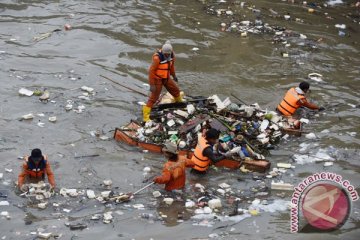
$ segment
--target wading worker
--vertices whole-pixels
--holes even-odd
[[[325,109],[323,107],[319,107],[316,105],[307,101],[305,94],[309,91],[310,85],[309,83],[304,81],[300,83],[298,87],[289,89],[280,103],[276,108],[279,112],[285,116],[292,116],[298,108],[302,107],[306,107],[313,110],[317,110],[321,111]]]
[[[22,170],[18,177],[18,187],[23,191],[27,191],[27,190],[24,184],[26,182],[36,182],[41,181],[45,179],[45,175],[47,175],[49,183],[51,186],[51,188],[55,188],[55,182],[54,175],[49,164],[47,156],[42,154],[41,150],[36,148],[37,149],[32,149],[31,156],[26,156],[24,157],[25,161],[22,166]]]
[[[150,95],[146,105],[143,108],[143,121],[146,122],[150,120],[150,115],[151,109],[156,102],[159,98],[163,85],[167,90],[174,98],[176,103],[183,101],[180,95],[180,91],[176,83],[178,80],[175,73],[175,67],[174,65],[175,61],[175,57],[172,46],[169,41],[166,41],[162,48],[155,53],[152,58],[152,63],[149,70],[149,75]]]
[[[170,191],[175,190],[179,190],[184,188],[186,180],[186,172],[185,174],[186,167],[193,167],[194,163],[190,159],[182,160],[179,159],[178,156],[177,146],[172,143],[166,143],[162,151],[163,151],[165,156],[168,160],[164,165],[162,175],[154,178],[153,182],[160,184],[165,184],[165,190]]]
[[[231,156],[231,153],[229,152],[224,155],[219,156],[215,156],[214,152],[213,151],[213,147],[217,142],[220,134],[219,131],[213,128],[210,128],[210,129],[206,131],[205,136],[203,134],[198,136],[198,142],[194,151],[194,153],[191,160],[193,161],[195,165],[194,166],[192,170],[192,172],[199,173],[206,173],[206,172],[209,167],[211,163],[215,163],[226,158],[227,157]]]

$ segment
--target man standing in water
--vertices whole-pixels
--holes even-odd
[[[54,175],[52,171],[46,155],[43,155],[40,149],[37,148],[32,150],[31,155],[30,157],[26,156],[24,157],[25,161],[22,167],[22,170],[18,177],[18,186],[23,192],[27,191],[24,184],[27,181],[33,182],[37,182],[45,179],[45,174],[47,175],[48,179],[49,182],[52,188],[55,188],[55,182]]]
[[[286,116],[292,116],[298,108],[303,107],[301,106],[306,107],[313,110],[317,110],[321,111],[325,109],[323,107],[319,107],[316,105],[307,101],[305,95],[309,90],[310,86],[311,85],[307,82],[304,81],[300,83],[298,87],[289,89],[286,94],[285,96],[277,107],[276,109],[283,115]]]
[[[168,160],[164,165],[162,175],[155,177],[153,181],[158,184],[165,184],[165,190],[169,191],[176,190],[180,190],[184,188],[186,180],[186,175],[185,171],[186,167],[193,167],[194,163],[189,159],[180,160],[178,155],[177,146],[172,143],[166,143],[162,150],[165,156]]]
[[[152,106],[155,104],[161,94],[162,86],[164,86],[167,90],[174,98],[176,103],[183,101],[180,95],[180,91],[176,83],[178,80],[175,73],[175,69],[174,65],[175,61],[175,57],[172,46],[170,41],[166,41],[162,48],[156,52],[153,56],[152,61],[152,65],[150,66],[149,73],[150,95],[146,105],[143,108],[143,121],[146,122],[150,120],[150,114]],[[172,78],[169,77],[172,76]]]
[[[219,136],[220,135],[219,131],[213,128],[209,128],[205,133],[198,136],[198,142],[194,151],[194,153],[191,160],[194,162],[194,166],[191,171],[192,173],[196,173],[205,174],[211,163],[216,163],[232,155],[230,152],[227,153],[223,156],[216,156],[213,151],[213,146],[218,142]]]

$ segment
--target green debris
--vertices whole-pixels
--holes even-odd
[[[268,113],[264,115],[264,118],[270,121],[271,121],[271,120],[273,116],[271,113]]]
[[[40,96],[44,93],[40,90],[36,89],[33,93],[33,95],[38,96]]]

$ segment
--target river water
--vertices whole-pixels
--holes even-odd
[[[185,213],[180,223],[170,217],[183,206],[164,207],[153,198],[151,192],[161,188],[156,186],[136,196],[129,205],[123,204],[106,208],[100,203],[82,198],[69,200],[59,196],[52,200],[71,210],[68,214],[51,206],[42,211],[25,207],[27,200],[14,194],[14,184],[22,162],[16,158],[29,153],[32,148],[39,147],[49,156],[55,175],[58,187],[102,190],[101,184],[104,179],[111,179],[115,187],[124,192],[132,192],[143,186],[143,167],[150,166],[154,174],[159,173],[163,162],[163,157],[111,141],[114,129],[140,116],[141,108],[136,102],[147,101],[145,97],[104,79],[99,75],[104,75],[130,87],[146,93],[147,72],[153,52],[170,38],[177,56],[176,65],[180,88],[187,94],[206,96],[217,93],[222,99],[232,93],[248,103],[258,102],[263,108],[274,109],[287,89],[306,79],[309,73],[316,72],[323,75],[323,82],[311,82],[311,100],[327,109],[323,113],[304,112],[310,120],[304,130],[315,133],[316,139],[310,140],[303,137],[286,139],[274,150],[269,158],[275,167],[276,162],[290,162],[296,167],[284,174],[282,180],[296,185],[305,177],[315,172],[328,171],[340,174],[359,190],[360,157],[359,116],[360,47],[359,8],[353,6],[357,1],[346,1],[338,5],[324,7],[325,1],[316,1],[315,12],[311,14],[301,1],[263,0],[248,2],[242,7],[240,1],[173,1],[69,1],[18,1],[2,0],[0,4],[0,159],[0,172],[4,173],[0,190],[7,195],[11,206],[0,206],[0,210],[9,212],[11,220],[0,219],[0,238],[5,239],[35,239],[30,233],[39,230],[63,234],[62,239],[204,239],[210,236],[221,239],[359,239],[360,203],[354,201],[350,218],[341,229],[331,233],[301,233],[294,235],[290,233],[290,211],[263,212],[258,216],[250,217],[238,222],[217,222],[212,226],[200,226]],[[272,42],[272,34],[250,34],[246,37],[221,30],[221,23],[229,23],[234,20],[254,20],[256,16],[263,21],[306,35],[307,40],[296,38],[289,39],[290,46]],[[258,184],[243,173],[220,170],[211,172],[204,178],[189,177],[188,192],[197,181],[210,188],[224,181],[240,192]],[[334,159],[334,166],[325,168],[322,161],[299,164],[293,160],[296,153],[314,155],[320,152]],[[33,90],[46,88],[50,93],[50,102],[42,103],[35,97],[19,96],[18,90],[23,87]],[[110,224],[88,221],[92,214],[113,210],[114,221]],[[168,214],[170,218],[164,223],[140,218],[139,214],[144,212],[154,214]],[[70,231],[64,223],[78,219],[88,224],[88,230]],[[87,100],[78,99],[82,94],[80,87],[84,85],[95,89],[96,93]],[[209,8],[233,10],[234,16],[218,16],[207,13]],[[75,107],[83,104],[86,108],[81,114],[63,109],[70,99]],[[35,42],[32,37],[61,28],[44,40]],[[291,193],[287,193],[283,199],[273,193],[267,198],[271,200],[290,200]],[[97,130],[110,138],[108,142],[93,136]],[[29,121],[19,121],[21,116],[32,112],[35,117]],[[340,36],[335,24],[345,24],[344,36]],[[136,210],[130,206],[136,203],[145,204],[145,210]],[[49,116],[57,116],[57,123],[48,122]],[[63,31],[64,23],[74,27],[69,31]],[[272,18],[270,8],[279,14]],[[290,20],[284,20],[284,14],[290,14]],[[290,57],[281,57],[285,50]],[[81,157],[95,154],[100,155],[96,157]],[[6,173],[5,168],[14,170]]]

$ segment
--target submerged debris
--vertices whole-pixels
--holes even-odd
[[[69,227],[71,231],[72,230],[82,230],[88,227],[87,226],[86,224],[78,223],[66,223],[65,225]]]

